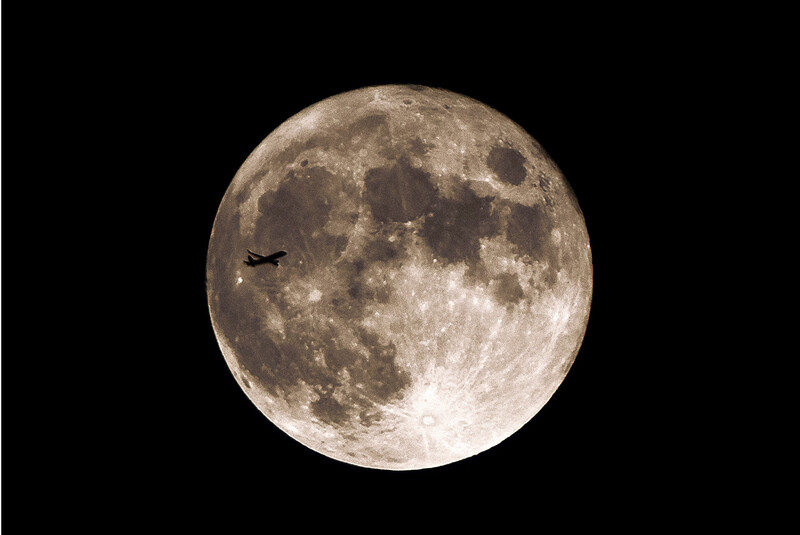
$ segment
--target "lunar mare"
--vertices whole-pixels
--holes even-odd
[[[296,114],[271,133],[243,163],[222,200],[214,224],[207,257],[208,301],[212,323],[224,358],[246,395],[275,425],[309,448],[343,462],[380,469],[403,470],[440,466],[477,454],[509,437],[533,417],[556,391],[576,357],[588,320],[592,287],[592,268],[588,234],[577,200],[562,174],[539,144],[512,120],[478,101],[449,91],[419,86],[390,85],[365,88],[330,97]],[[269,265],[251,268],[241,263],[248,248],[258,252],[289,251],[278,268]]]

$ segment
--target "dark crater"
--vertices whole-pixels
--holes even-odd
[[[511,148],[499,146],[495,146],[491,150],[487,158],[487,165],[496,175],[501,180],[512,185],[519,185],[525,180],[526,174],[524,166],[526,159],[516,150]]]
[[[519,303],[525,296],[524,292],[520,285],[516,273],[505,272],[500,274],[496,277],[492,286],[492,293],[496,300],[501,304],[511,307]]]

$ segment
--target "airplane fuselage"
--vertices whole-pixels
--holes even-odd
[[[286,251],[279,251],[268,256],[261,255],[252,251],[248,249],[248,253],[247,260],[243,261],[247,265],[253,267],[257,265],[268,263],[278,266],[279,264],[278,258],[280,258],[286,255]]]

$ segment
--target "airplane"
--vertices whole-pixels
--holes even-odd
[[[245,264],[252,267],[258,265],[266,263],[271,263],[276,266],[280,265],[278,259],[288,254],[286,251],[279,251],[272,254],[268,256],[261,255],[254,252],[248,249],[248,260],[244,261]],[[257,258],[253,258],[254,255]]]

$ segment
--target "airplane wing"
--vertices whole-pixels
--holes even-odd
[[[264,256],[254,252],[249,249],[248,248],[248,252],[259,259],[262,259],[266,257]]]
[[[286,251],[279,251],[270,255],[265,258],[266,261],[271,261],[282,257],[288,254],[287,253]]]

